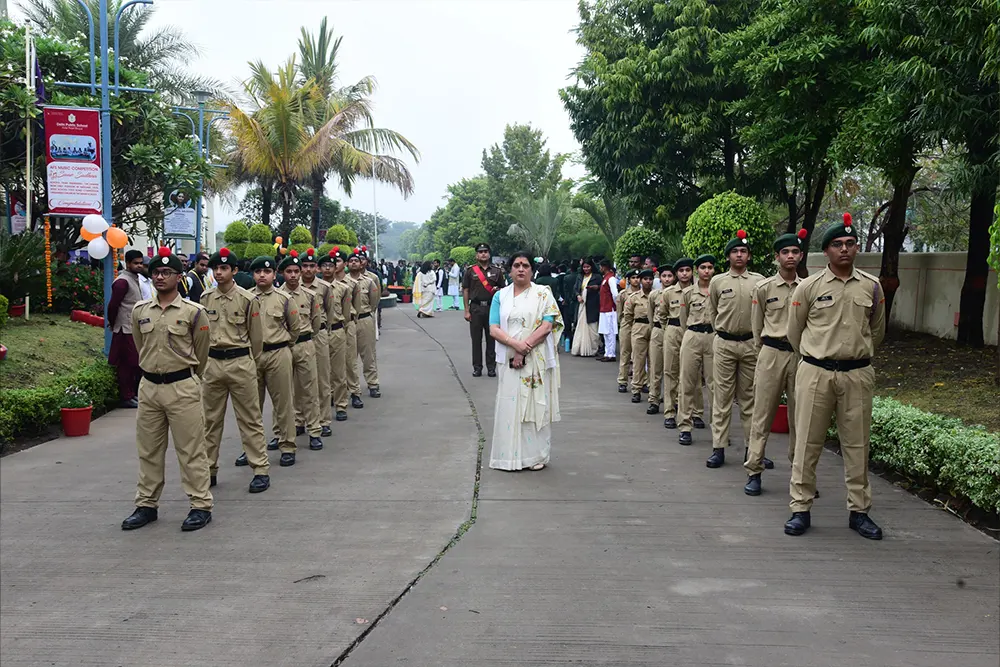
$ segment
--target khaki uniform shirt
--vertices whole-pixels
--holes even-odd
[[[377,284],[362,272],[358,278],[350,277],[356,284],[354,292],[353,305],[356,316],[374,312],[377,308],[379,300],[378,289]]]
[[[651,325],[656,322],[658,322],[658,313],[661,308],[661,301],[660,296],[665,289],[661,288],[659,289],[652,289],[649,295],[650,312],[649,317]]]
[[[752,292],[757,282],[764,278],[761,274],[749,271],[739,274],[730,271],[713,277],[710,283],[709,296],[710,320],[716,330],[738,335],[752,333],[751,322]]]
[[[683,328],[694,325],[705,324],[713,324],[709,312],[709,297],[707,293],[703,293],[697,284],[693,284],[682,291],[680,314],[680,321]]]
[[[328,317],[328,324],[332,325],[338,323],[344,324],[352,318],[353,287],[346,279],[340,280],[335,280],[331,285],[331,312]]]
[[[616,309],[620,326],[623,322],[624,312],[624,306],[629,298],[638,291],[641,291],[641,287],[639,290],[633,290],[629,287],[628,287],[618,293],[616,300]]]
[[[228,292],[223,292],[217,287],[208,289],[201,297],[200,302],[205,309],[207,317],[210,323],[211,347],[224,349],[250,347],[252,356],[256,359],[261,353],[263,342],[263,328],[260,316],[260,304],[253,294],[234,283]]]
[[[292,290],[286,281],[279,289],[288,295],[293,306],[297,312],[298,322],[298,335],[314,334],[319,331],[322,321],[322,305],[314,292],[300,284],[297,290]]]
[[[259,287],[254,289],[253,293],[259,304],[259,310],[262,321],[263,337],[263,344],[274,344],[287,342],[294,346],[299,334],[299,328],[298,311],[287,293],[272,287],[268,292],[262,292]]]
[[[322,318],[321,325],[325,325],[334,321],[332,317],[333,303],[333,298],[332,287],[330,283],[318,277],[317,276],[311,284],[306,284],[303,280],[302,285],[311,290],[315,293],[320,305],[320,310],[322,314]]]
[[[202,306],[181,297],[179,293],[174,300],[162,309],[155,298],[138,302],[132,312],[132,334],[139,358],[139,365],[143,371],[156,374],[164,374],[190,369],[200,375],[204,372],[210,344],[210,324]]]
[[[485,302],[485,307],[488,308],[496,291],[506,286],[506,280],[501,269],[491,264],[484,269],[480,266],[489,285],[496,289],[491,293],[485,288],[476,273],[474,266],[470,266],[465,272],[462,282],[463,293],[468,290],[468,297],[470,301]]]
[[[683,299],[681,285],[678,283],[661,290],[657,310],[657,319],[664,327],[668,326],[669,319],[680,319],[680,312]]]
[[[819,359],[845,360],[870,359],[885,336],[885,312],[884,297],[877,278],[856,268],[846,281],[838,278],[829,267],[802,280],[793,294],[787,336],[798,354]]]
[[[787,334],[789,313],[792,293],[801,281],[797,275],[792,283],[788,283],[779,275],[765,278],[756,284],[752,292],[752,329],[754,336],[755,345],[760,346],[760,340],[762,336],[778,339],[787,339]]]
[[[632,294],[625,302],[622,321],[624,326],[629,326],[642,323],[635,323],[635,318],[644,319],[651,323],[650,313],[651,309],[650,298],[650,294],[644,293],[641,289]]]

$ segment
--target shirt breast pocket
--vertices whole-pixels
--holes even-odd
[[[139,330],[142,334],[146,335],[151,334],[154,330],[155,326],[152,321],[147,320],[139,323]]]
[[[246,317],[245,313],[241,312],[237,312],[229,314],[228,321],[232,324],[236,326],[242,326],[246,324]]]
[[[866,295],[862,295],[853,297],[854,308],[857,320],[861,323],[863,332],[867,332],[869,329],[871,316],[873,305],[873,297]]]
[[[191,326],[189,322],[175,322],[167,326],[169,344],[172,350],[183,356],[188,356],[192,354],[193,345],[193,341],[190,335],[190,330]]]
[[[736,290],[731,288],[726,289],[721,291],[719,295],[720,301],[735,298],[736,294]]]
[[[770,313],[780,314],[779,310],[780,311],[786,307],[787,300],[779,298],[773,300],[769,300],[765,302],[765,310]]]

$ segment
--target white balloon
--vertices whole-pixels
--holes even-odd
[[[89,256],[93,259],[103,259],[110,251],[110,247],[103,237],[99,237],[90,241],[87,248]]]
[[[107,222],[101,215],[95,214],[89,214],[83,218],[82,227],[92,234],[101,234],[109,228],[109,224]]]

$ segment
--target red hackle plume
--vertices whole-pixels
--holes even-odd
[[[364,252],[368,251],[367,250],[367,246],[363,245],[361,247],[361,251]]]
[[[220,257],[228,257],[230,254],[230,250],[226,247],[224,247],[219,250]]]
[[[296,258],[298,257],[298,253],[297,251],[293,249],[289,253],[292,258]]]
[[[339,248],[339,244],[338,246],[334,246],[331,252],[331,256],[334,254],[338,254],[340,249]]]
[[[158,255],[161,257],[168,257],[171,255],[171,251],[169,247],[161,246],[158,251]]]
[[[745,230],[741,229],[739,229],[736,234],[737,238],[742,239],[743,239],[747,238],[747,234]]]
[[[800,229],[797,233],[798,238],[804,240],[808,234],[807,230],[804,229]]]
[[[316,252],[314,248],[310,247],[309,249],[308,247],[307,254],[310,255],[315,255]]]
[[[851,226],[852,224],[852,217],[850,213],[846,211],[843,215],[843,219],[845,227],[846,226]]]

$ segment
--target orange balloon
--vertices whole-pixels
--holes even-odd
[[[285,247],[280,247],[279,250],[281,255],[286,255],[288,251],[289,250]]]
[[[81,226],[80,235],[85,241],[90,241],[101,236],[100,232],[96,234],[88,231]]]
[[[109,245],[113,248],[119,249],[123,248],[127,245],[128,241],[127,235],[121,229],[114,227],[110,227],[105,233],[105,238]]]
[[[277,236],[274,241],[280,245],[283,241],[283,239],[281,236]]]

